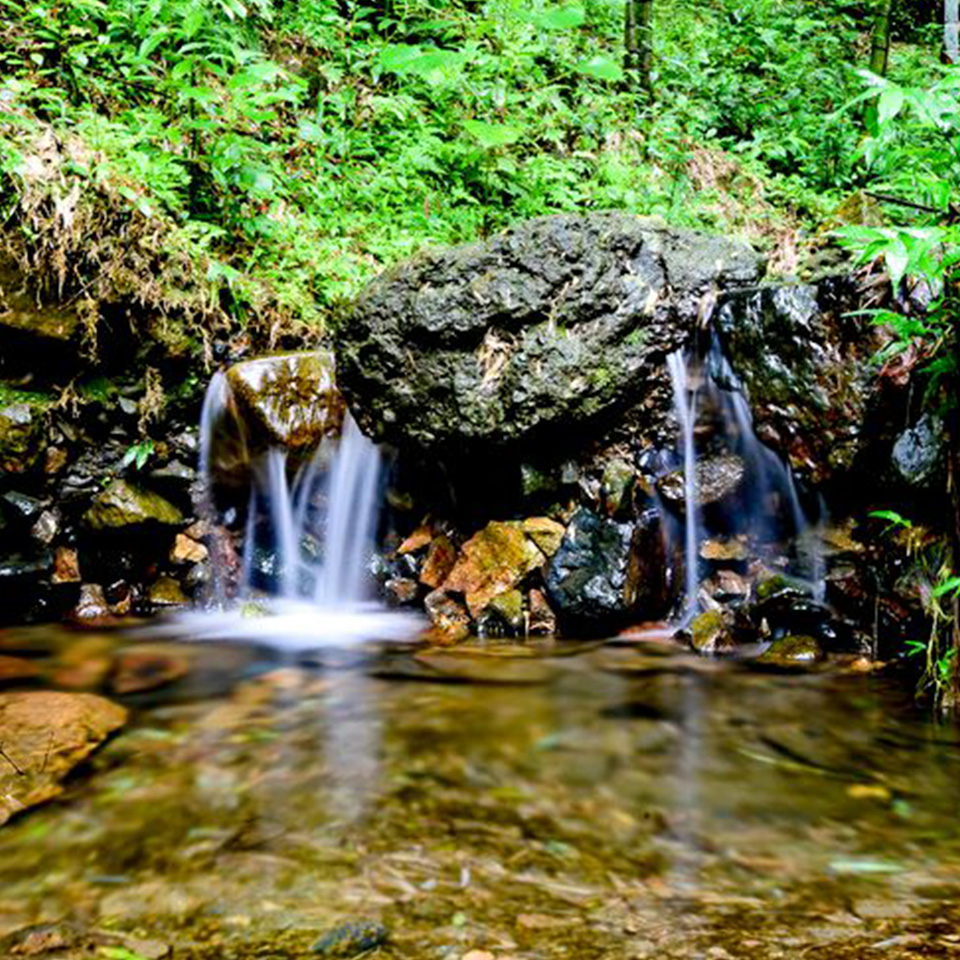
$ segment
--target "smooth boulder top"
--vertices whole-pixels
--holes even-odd
[[[668,227],[661,222],[612,212],[582,216],[558,215],[527,221],[485,242],[425,253],[382,274],[360,294],[340,326],[337,345],[339,381],[361,426],[376,439],[423,448],[514,443],[557,428],[570,429],[591,424],[606,413],[642,402],[662,379],[665,357],[689,339],[701,314],[710,312],[717,294],[757,282],[762,271],[762,260],[746,243]]]

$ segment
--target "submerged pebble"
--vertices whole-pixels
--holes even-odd
[[[386,927],[378,922],[367,920],[359,920],[345,923],[329,931],[313,945],[312,952],[320,957],[339,958],[349,958],[373,949],[386,943],[389,935]]]

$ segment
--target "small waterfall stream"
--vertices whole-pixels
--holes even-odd
[[[362,432],[348,413],[339,440],[326,439],[292,477],[289,452],[277,445],[252,455],[245,427],[238,421],[229,442],[240,447],[250,475],[250,492],[243,524],[242,553],[232,591],[228,585],[231,535],[222,524],[236,519],[236,507],[219,516],[214,490],[217,482],[215,446],[220,442],[223,418],[228,415],[233,397],[224,374],[216,373],[210,382],[202,409],[200,431],[201,509],[210,524],[212,582],[207,610],[189,612],[190,634],[198,639],[262,639],[282,648],[309,649],[331,645],[349,645],[371,639],[394,640],[409,639],[423,626],[419,616],[388,610],[373,598],[370,572],[380,508],[381,452]],[[239,602],[230,602],[231,592]]]
[[[808,582],[815,597],[823,597],[823,567],[819,527],[806,515],[791,468],[758,438],[746,393],[722,350],[719,338],[713,332],[705,352],[681,348],[666,359],[673,391],[675,416],[678,426],[678,454],[683,476],[683,517],[684,593],[676,626],[687,627],[699,609],[701,543],[708,537],[737,537],[748,541],[761,554],[792,545],[792,574]],[[698,475],[708,459],[725,457],[744,474],[732,506],[724,509],[701,502]]]
[[[201,636],[268,636],[280,646],[316,647],[345,640],[409,638],[422,624],[418,617],[387,610],[374,600],[370,572],[378,523],[383,468],[381,454],[347,413],[339,440],[323,440],[312,456],[294,472],[290,453],[275,445],[253,456],[246,426],[238,420],[232,433],[222,428],[235,402],[226,377],[220,372],[210,381],[201,416],[200,461],[204,491],[201,507],[211,526],[212,581],[209,602],[222,616],[198,620]],[[663,519],[683,557],[682,594],[670,632],[688,627],[702,607],[701,552],[707,540],[737,540],[749,546],[752,557],[788,558],[791,573],[810,582],[814,596],[822,595],[822,574],[817,532],[808,518],[789,467],[757,437],[746,393],[712,332],[704,349],[682,348],[666,358],[678,431],[673,468],[677,485],[672,508],[659,500]],[[213,493],[222,443],[228,459],[245,464],[252,482],[244,520],[240,505],[219,516]],[[242,557],[229,562],[235,536],[224,528],[243,526]],[[715,488],[726,483],[723,471],[731,471],[729,489],[718,495]],[[231,594],[242,602],[230,606]]]

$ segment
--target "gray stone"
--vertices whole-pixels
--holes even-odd
[[[655,619],[664,614],[670,601],[669,571],[658,517],[655,510],[647,510],[636,523],[621,523],[602,517],[582,507],[570,521],[559,549],[553,558],[547,571],[546,586],[550,602],[561,621],[576,628],[595,630],[612,627],[628,618]]]
[[[924,488],[932,486],[936,482],[944,467],[946,458],[946,439],[943,421],[934,414],[927,413],[912,427],[904,432],[897,438],[892,451],[892,462],[899,476],[912,487]]]
[[[562,215],[531,220],[487,242],[426,253],[383,274],[362,293],[338,329],[338,371],[341,384],[362,426],[374,437],[421,447],[512,442],[554,430],[570,431],[644,400],[663,379],[663,358],[687,340],[713,290],[756,282],[761,260],[746,244],[668,228],[661,223],[614,212],[584,216]]]

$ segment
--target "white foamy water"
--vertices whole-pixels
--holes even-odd
[[[325,441],[306,465],[291,479],[287,450],[274,446],[251,464],[251,487],[245,523],[238,583],[232,597],[228,595],[229,563],[220,532],[211,534],[212,595],[208,607],[184,613],[150,631],[197,640],[239,640],[263,643],[289,650],[308,650],[334,646],[353,646],[368,641],[399,641],[413,639],[425,624],[419,615],[390,610],[374,599],[370,572],[381,505],[382,456],[377,446],[364,436],[348,413],[339,441]],[[214,495],[218,422],[231,404],[229,385],[221,373],[211,379],[201,414],[200,465],[203,492],[202,512],[216,529],[218,518]]]

